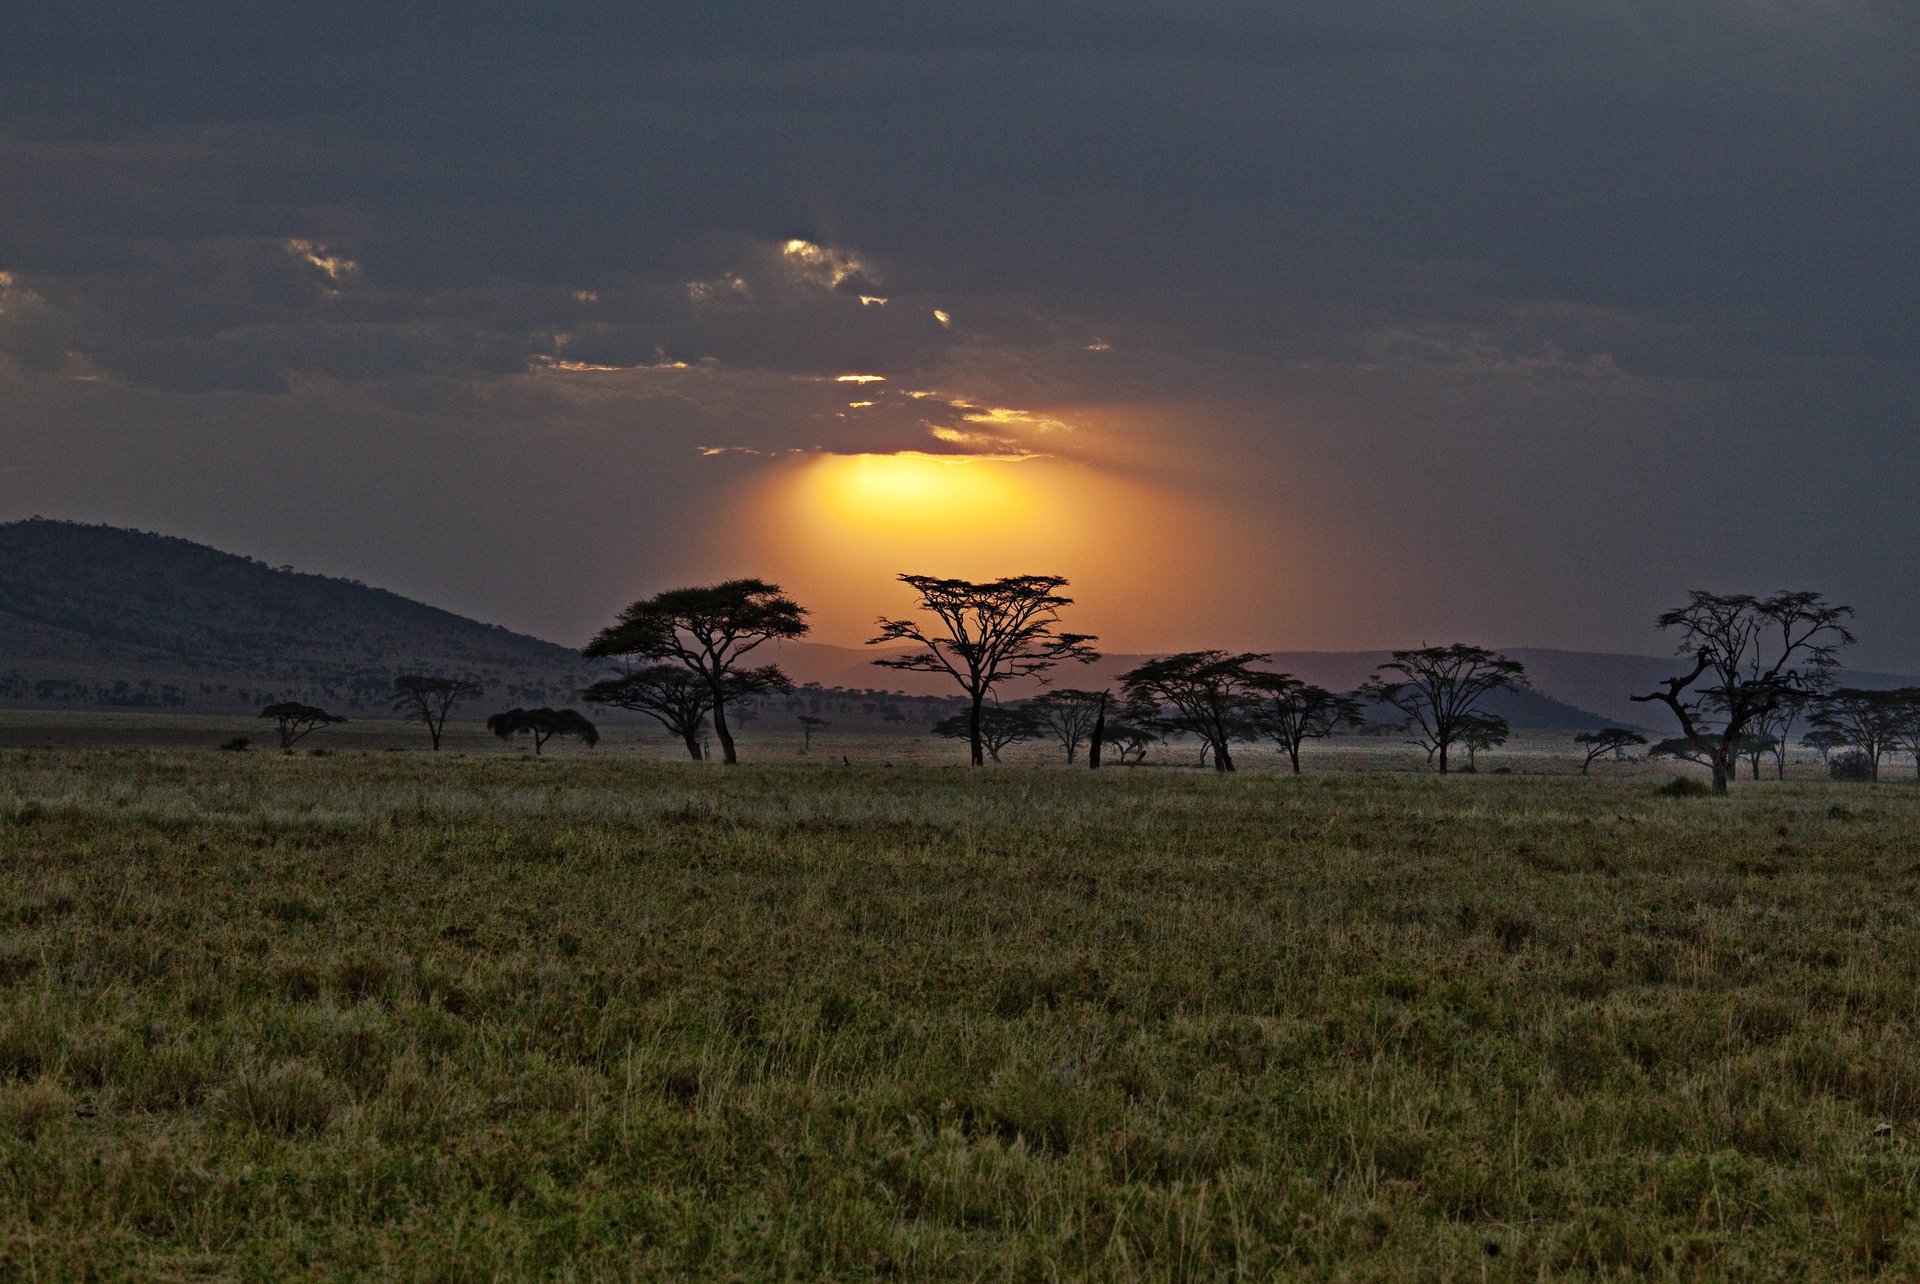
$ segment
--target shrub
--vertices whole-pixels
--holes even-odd
[[[1855,782],[1869,782],[1873,777],[1873,765],[1868,754],[1858,748],[1834,756],[1829,763],[1830,778],[1836,781]]]
[[[1708,795],[1711,791],[1708,785],[1691,776],[1677,777],[1658,788],[1655,792],[1661,796],[1681,798]]]
[[[246,737],[236,737],[223,743],[219,747],[222,751],[233,752],[245,752],[250,747],[251,741]]]

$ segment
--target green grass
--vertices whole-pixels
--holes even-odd
[[[1920,1271],[1920,788],[1742,783],[1732,799],[1660,797],[1657,778],[1341,776],[747,765],[739,769],[612,758],[51,749],[0,751],[0,1279],[378,1276],[427,1279],[701,1277],[1535,1279],[1546,1275],[1817,1278]]]

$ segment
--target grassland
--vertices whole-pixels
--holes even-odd
[[[731,769],[613,755],[274,754],[58,747],[0,750],[0,1278],[1184,1278],[1529,1279],[1567,1275],[1832,1279],[1920,1270],[1920,788],[1764,782],[1725,800],[1661,797],[1645,776],[1428,778],[1420,775],[994,770],[787,761]]]

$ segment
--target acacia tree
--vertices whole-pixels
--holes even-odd
[[[727,717],[728,701],[792,687],[776,665],[747,669],[742,658],[769,640],[798,638],[809,632],[805,609],[782,595],[779,586],[756,579],[735,579],[713,585],[670,590],[631,604],[582,650],[586,658],[623,657],[678,663],[707,684],[711,722],[726,764],[737,763],[737,752]]]
[[[1915,757],[1916,772],[1920,774],[1920,688],[1900,688],[1890,694],[1894,697],[1893,733],[1890,742],[1892,748]]]
[[[1648,744],[1646,737],[1637,732],[1623,728],[1606,728],[1600,730],[1578,734],[1573,737],[1574,743],[1585,747],[1585,753],[1581,768],[1582,775],[1588,774],[1592,763],[1601,757],[1610,755],[1613,761],[1624,760],[1626,748]]]
[[[1111,747],[1118,762],[1123,766],[1136,765],[1144,759],[1149,747],[1160,739],[1158,733],[1148,726],[1138,722],[1116,721],[1107,724],[1105,728],[1105,743]]]
[[[868,643],[909,642],[920,648],[904,655],[876,657],[873,664],[898,670],[948,674],[969,699],[968,721],[971,764],[980,767],[986,759],[981,724],[986,700],[1001,683],[1024,677],[1044,679],[1048,671],[1065,659],[1086,663],[1097,659],[1092,636],[1057,631],[1058,612],[1073,601],[1059,592],[1069,583],[1063,576],[1045,575],[1014,576],[983,582],[902,573],[898,579],[919,594],[918,610],[932,617],[931,624],[912,619],[880,619],[880,634]]]
[[[1837,661],[1838,648],[1855,640],[1842,621],[1854,614],[1851,607],[1828,604],[1819,593],[1782,591],[1763,599],[1748,595],[1718,595],[1694,589],[1687,605],[1662,613],[1657,626],[1680,631],[1679,654],[1695,656],[1690,672],[1664,680],[1663,690],[1629,697],[1634,701],[1665,704],[1679,721],[1682,735],[1711,767],[1714,793],[1724,795],[1733,776],[1743,737],[1753,731],[1752,723],[1776,711],[1785,700],[1807,697],[1821,688]]]
[[[803,732],[803,746],[802,753],[806,754],[810,749],[811,739],[813,735],[831,724],[830,720],[804,714],[797,717]]]
[[[1286,676],[1254,671],[1250,666],[1270,658],[1262,653],[1229,654],[1217,649],[1178,654],[1150,661],[1121,675],[1123,690],[1134,710],[1133,721],[1157,720],[1168,727],[1199,736],[1206,751],[1211,753],[1216,772],[1235,771],[1230,745],[1234,739],[1245,739],[1255,733],[1254,716],[1266,692]]]
[[[1294,774],[1301,774],[1300,751],[1305,740],[1328,737],[1341,726],[1358,725],[1362,720],[1361,703],[1352,695],[1336,694],[1326,689],[1283,674],[1266,675],[1265,696],[1257,712],[1257,724],[1261,730],[1280,745],[1287,754]]]
[[[1022,706],[1024,712],[1035,722],[1037,730],[1048,734],[1063,746],[1069,766],[1076,762],[1080,745],[1089,738],[1104,711],[1106,693],[1072,689],[1061,689],[1042,693]]]
[[[1024,708],[989,706],[982,710],[977,722],[966,712],[953,714],[935,724],[931,729],[937,735],[954,740],[969,740],[977,728],[980,742],[993,762],[999,763],[1001,750],[1011,744],[1036,738],[1042,730]]]
[[[1468,751],[1467,772],[1477,772],[1477,753],[1499,747],[1509,738],[1510,729],[1506,720],[1498,715],[1479,713],[1469,713],[1460,720],[1458,740]]]
[[[1888,752],[1898,747],[1903,723],[1908,717],[1905,693],[1895,690],[1867,690],[1855,688],[1839,688],[1821,697],[1809,719],[1815,726],[1838,733],[1847,745],[1860,751],[1868,759],[1870,780],[1877,781],[1881,759]]]
[[[555,710],[546,706],[532,710],[517,708],[492,715],[487,720],[487,729],[504,741],[520,734],[530,734],[536,756],[541,754],[544,744],[554,736],[574,736],[590,747],[597,744],[599,737],[596,726],[573,708]]]
[[[478,683],[460,679],[409,674],[395,678],[392,707],[404,720],[420,722],[427,729],[434,752],[440,750],[444,726],[452,707],[461,699],[481,693]]]
[[[1816,726],[1801,737],[1799,743],[1801,747],[1818,752],[1823,763],[1829,762],[1833,750],[1847,747],[1850,742],[1845,734],[1834,729]]]
[[[637,711],[651,717],[669,733],[680,738],[693,761],[704,758],[700,740],[712,702],[711,688],[698,674],[675,664],[654,664],[594,682],[580,694],[584,701]]]
[[[275,720],[277,736],[283,751],[290,751],[293,745],[305,736],[319,727],[348,721],[344,716],[334,715],[323,709],[298,702],[282,702],[265,707],[258,717]]]
[[[1480,701],[1492,692],[1525,686],[1525,670],[1521,663],[1481,647],[1458,643],[1446,646],[1394,651],[1391,659],[1358,690],[1361,697],[1396,708],[1406,719],[1405,726],[1442,774],[1449,772],[1449,751],[1467,729],[1466,719],[1475,714]],[[1399,675],[1390,680],[1382,673]]]

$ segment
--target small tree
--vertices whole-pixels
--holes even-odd
[[[573,708],[557,710],[543,707],[532,710],[517,708],[490,716],[487,721],[487,729],[504,741],[521,734],[530,734],[536,756],[541,755],[545,742],[555,736],[575,736],[590,748],[597,743],[599,738],[596,726]]]
[[[989,706],[981,711],[977,721],[970,712],[955,713],[933,725],[932,732],[942,737],[971,742],[975,734],[993,762],[999,763],[1001,750],[1011,744],[1036,738],[1042,730],[1023,708]]]
[[[1160,739],[1159,734],[1144,722],[1114,721],[1106,724],[1104,731],[1105,743],[1111,748],[1118,763],[1124,766],[1136,765],[1143,760],[1149,747]]]
[[[1601,730],[1578,734],[1573,737],[1573,742],[1584,747],[1585,752],[1581,767],[1581,774],[1588,774],[1592,763],[1603,756],[1610,756],[1613,761],[1622,761],[1627,759],[1626,751],[1629,747],[1647,745],[1646,737],[1637,732],[1623,728],[1606,728]]]
[[[594,682],[580,695],[583,700],[643,713],[657,722],[670,734],[680,739],[694,761],[704,758],[700,737],[712,704],[711,688],[701,676],[676,664],[655,664]]]
[[[1286,751],[1294,775],[1301,774],[1300,752],[1305,740],[1328,737],[1341,727],[1360,724],[1363,717],[1359,700],[1352,695],[1336,694],[1324,688],[1284,675],[1275,674],[1266,683],[1263,700],[1256,712],[1256,725]]]
[[[455,703],[464,698],[481,693],[478,683],[460,679],[408,674],[395,678],[392,708],[406,720],[419,722],[428,730],[433,751],[440,750],[444,726]]]
[[[1833,750],[1845,748],[1850,742],[1846,734],[1834,729],[1815,726],[1799,739],[1800,747],[1818,752],[1823,763],[1829,763]]]
[[[344,716],[334,715],[320,708],[297,702],[282,702],[265,707],[258,717],[274,720],[280,745],[283,751],[290,751],[294,744],[317,728],[348,721]]]
[[[873,664],[898,670],[948,674],[970,701],[970,761],[976,767],[984,764],[985,743],[980,725],[987,697],[1002,683],[1027,676],[1045,680],[1046,673],[1063,660],[1090,662],[1098,658],[1091,636],[1056,631],[1059,610],[1073,602],[1059,592],[1069,581],[1057,575],[1014,576],[983,582],[904,574],[897,577],[919,594],[919,610],[933,618],[929,625],[913,619],[880,619],[880,635],[868,641],[870,645],[905,641],[921,649],[903,655],[875,658]]]
[[[1460,721],[1458,740],[1468,752],[1467,772],[1477,772],[1477,753],[1494,749],[1505,743],[1511,733],[1508,724],[1501,716],[1481,713],[1465,715]]]
[[[1891,747],[1915,757],[1916,772],[1920,774],[1920,688],[1901,688],[1891,693],[1895,707],[1892,722]]]
[[[1667,679],[1662,690],[1630,697],[1634,701],[1664,703],[1679,721],[1682,734],[1712,769],[1714,793],[1724,795],[1733,776],[1741,738],[1755,720],[1775,711],[1784,701],[1817,692],[1837,662],[1837,649],[1855,640],[1842,621],[1854,614],[1851,607],[1828,604],[1819,593],[1783,591],[1764,599],[1746,595],[1717,595],[1695,589],[1686,605],[1661,614],[1658,627],[1680,631],[1680,654],[1692,654],[1696,663],[1689,672]]]
[[[1854,688],[1839,688],[1820,698],[1809,719],[1817,727],[1837,733],[1845,738],[1844,743],[1866,755],[1869,766],[1869,778],[1877,782],[1880,763],[1884,755],[1895,748],[1901,737],[1902,724],[1908,714],[1905,692],[1895,690],[1869,690]]]
[[[1229,654],[1218,649],[1177,654],[1152,660],[1121,675],[1122,688],[1130,703],[1129,720],[1137,724],[1156,719],[1169,728],[1197,736],[1202,741],[1203,751],[1212,755],[1215,771],[1230,772],[1236,770],[1231,754],[1231,741],[1250,738],[1256,731],[1254,716],[1267,690],[1285,676],[1258,672],[1249,667],[1270,657],[1260,653]]]
[[[1441,775],[1449,771],[1449,749],[1461,738],[1480,701],[1492,692],[1525,686],[1524,665],[1479,646],[1454,644],[1393,652],[1390,660],[1359,689],[1360,696],[1399,710],[1419,747],[1425,749]]]
[[[782,595],[779,586],[756,579],[736,579],[713,585],[671,590],[631,604],[582,651],[587,658],[618,656],[678,663],[699,677],[709,689],[712,728],[720,742],[725,764],[737,763],[736,747],[727,719],[728,701],[792,686],[776,666],[746,669],[742,658],[769,640],[799,638],[808,632],[805,609]]]
[[[1762,760],[1779,752],[1779,743],[1776,738],[1755,732],[1750,732],[1743,735],[1736,744],[1736,755],[1749,763],[1751,779],[1757,782],[1760,778]]]
[[[803,755],[809,751],[812,735],[832,724],[829,720],[809,715],[798,715],[798,721],[803,731]]]
[[[1022,706],[1040,732],[1051,735],[1063,747],[1068,765],[1075,763],[1080,745],[1090,736],[1104,709],[1106,693],[1072,689],[1061,689],[1042,693]]]

